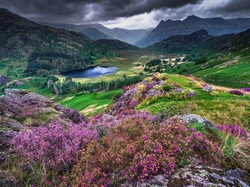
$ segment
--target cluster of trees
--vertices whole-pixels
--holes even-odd
[[[78,56],[74,56],[59,52],[49,51],[51,52],[42,52],[44,53],[39,52],[35,52],[31,54],[28,60],[28,64],[27,68],[25,72],[27,76],[34,75],[47,75],[56,74],[76,69],[82,69],[94,63],[93,62],[91,56],[82,57]]]
[[[124,86],[128,86],[142,81],[142,77],[140,76],[125,77],[107,82],[103,81],[94,83],[82,83],[73,81],[71,77],[66,77],[63,82],[60,82],[58,78],[54,76],[49,76],[47,79],[46,83],[51,92],[58,95],[62,95],[70,93],[83,92],[87,92],[91,93],[101,91],[108,91],[120,89],[124,87]],[[44,83],[41,83],[42,86],[44,86]]]
[[[153,59],[155,60],[150,60],[150,61],[146,63],[146,66],[150,67],[155,66],[161,64],[161,60],[159,59]]]

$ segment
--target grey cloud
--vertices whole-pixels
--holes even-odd
[[[218,12],[226,13],[243,12],[248,11],[249,14],[250,10],[250,1],[248,0],[230,0],[225,6],[217,8],[218,9],[214,9]]]
[[[88,21],[103,21],[120,17],[128,17],[140,14],[154,10],[170,8],[175,8],[184,6],[190,4],[194,4],[198,3],[203,0],[137,0],[52,0],[54,1],[48,0],[0,0],[0,6],[7,8],[15,12],[40,21],[45,20],[63,22],[71,21],[75,20],[75,22]]]

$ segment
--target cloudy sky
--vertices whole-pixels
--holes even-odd
[[[173,19],[171,20],[183,19],[190,15],[194,15],[205,18],[210,17],[236,18],[241,17],[250,17],[250,0],[0,0],[0,6],[8,9],[13,12],[21,15],[29,19],[39,22],[62,23],[76,24],[101,23],[110,28],[118,27],[132,29],[155,27],[161,20]]]

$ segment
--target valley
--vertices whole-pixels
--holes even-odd
[[[171,21],[173,20],[161,21],[155,28],[131,30],[118,28],[109,29],[100,24],[73,25],[69,24],[36,23],[0,7],[0,186],[19,187],[66,187],[94,186],[98,187],[153,186],[250,186],[250,30],[249,18],[235,19],[187,17],[183,20]]]

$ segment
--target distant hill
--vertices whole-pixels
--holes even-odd
[[[56,28],[61,28],[72,31],[79,32],[89,28],[93,28],[97,29],[104,34],[108,35],[115,39],[116,39],[132,44],[134,44],[140,40],[148,34],[148,32],[152,30],[153,29],[143,29],[131,30],[119,28],[110,29],[100,24],[85,24],[81,25],[65,24],[55,24],[43,22],[39,24],[41,24],[50,26]]]
[[[7,58],[18,59],[18,61],[28,61],[26,72],[31,74],[44,73],[56,73],[70,70],[83,68],[93,63],[89,54],[94,48],[96,56],[106,50],[104,46],[101,46],[94,41],[91,40],[83,34],[65,30],[63,29],[56,29],[51,27],[39,25],[20,16],[12,13],[6,9],[0,9],[0,59]]]
[[[106,39],[113,39],[113,37],[107,34],[102,33],[102,32],[95,28],[86,28],[88,29],[84,29],[82,32],[83,34],[87,36],[91,39],[93,40]]]
[[[140,48],[135,46],[134,46],[130,44],[126,43],[122,41],[113,39],[114,40],[106,39],[101,39],[96,41],[103,46],[104,44],[107,49],[120,50],[137,50]]]
[[[190,34],[196,31],[202,30],[202,29],[206,30],[209,34],[214,36],[218,36],[226,34],[237,33],[244,31],[250,28],[250,18],[229,19],[227,20],[218,17],[214,18],[201,18],[194,16],[190,16],[185,19],[186,20],[181,21],[179,20],[175,21],[169,20],[165,21],[161,21],[155,29],[154,29],[147,35],[142,39],[136,43],[137,46],[146,47],[144,46],[149,46],[157,42],[159,42],[171,36],[178,35],[185,35]]]
[[[250,29],[247,30],[236,34],[228,34],[220,36],[213,36],[209,35],[207,31],[203,30],[198,31],[190,34],[188,35],[182,35],[172,36],[168,38],[149,47],[149,48],[163,51],[167,53],[175,52],[179,53],[183,52],[184,53],[200,53],[204,55],[207,55],[216,52],[216,53],[221,52],[229,52],[238,51],[242,49],[247,49],[250,45]]]

